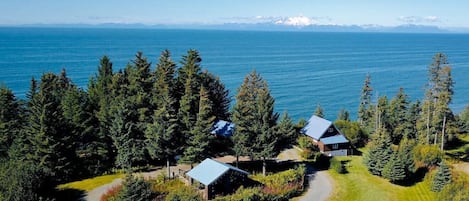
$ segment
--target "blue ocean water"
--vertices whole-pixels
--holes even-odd
[[[115,70],[123,68],[133,59],[136,52],[141,50],[153,62],[153,69],[161,51],[169,48],[175,61],[179,61],[182,55],[189,49],[197,49],[203,58],[202,66],[211,72],[217,74],[230,90],[233,97],[246,74],[255,69],[268,81],[272,93],[276,100],[276,110],[280,112],[287,111],[294,119],[307,118],[313,113],[318,103],[323,107],[327,118],[334,119],[341,108],[348,109],[355,118],[362,84],[367,72],[371,75],[375,97],[383,95],[394,96],[400,87],[404,88],[411,100],[422,99],[427,78],[427,68],[436,52],[446,52],[453,69],[453,77],[456,83],[452,109],[457,112],[461,111],[469,101],[469,35],[455,34],[408,34],[386,33],[332,33],[286,32],[225,31],[205,30],[165,30],[143,29],[96,29],[24,28],[0,28],[0,82],[12,89],[19,97],[23,97],[28,90],[31,77],[39,78],[43,72],[58,72],[65,67],[68,74],[77,85],[86,88],[90,77],[96,73],[100,58],[105,54],[111,58]]]

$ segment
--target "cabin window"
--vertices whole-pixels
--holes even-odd
[[[331,126],[329,129],[328,127],[328,132],[331,133],[333,132],[333,128]]]
[[[338,144],[333,144],[332,148],[334,149],[338,149]]]

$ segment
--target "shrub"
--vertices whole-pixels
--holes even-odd
[[[337,173],[342,174],[346,173],[346,169],[343,163],[341,162],[343,161],[337,160],[337,159],[333,157],[332,159],[331,157],[330,163],[330,167],[337,172]]]
[[[259,201],[266,200],[265,197],[266,197],[259,187],[251,188],[247,188],[241,187],[232,195],[231,195],[220,197],[213,199],[215,201]]]
[[[130,175],[125,177],[127,178],[124,180],[122,189],[118,195],[116,201],[143,201],[150,200],[154,197],[151,187],[150,183],[146,182],[143,178]]]
[[[100,201],[116,201],[119,193],[122,189],[122,185],[115,185],[109,189],[101,196]]]
[[[292,169],[266,176],[262,176],[258,175],[253,177],[254,180],[258,181],[263,184],[264,184],[264,188],[262,190],[265,194],[271,198],[276,197],[276,200],[286,198],[290,198],[297,194],[302,190],[306,169],[304,165],[300,165],[294,169]]]
[[[179,188],[172,191],[168,194],[165,200],[168,201],[201,201],[203,200],[201,196],[193,189],[189,187],[185,186],[180,188]]]
[[[414,155],[414,159],[416,162],[417,166],[422,166],[429,167],[436,166],[442,159],[444,154],[437,146],[431,145],[417,145],[413,151]]]
[[[304,149],[312,149],[313,147],[313,142],[311,138],[307,136],[302,136],[298,138],[297,141],[299,148]]]

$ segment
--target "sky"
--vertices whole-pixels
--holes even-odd
[[[0,0],[0,25],[45,24],[78,24],[125,23],[140,23],[149,25],[162,24],[212,24],[235,23],[262,23],[269,22],[281,24],[296,25],[324,24],[337,25],[368,25],[372,24],[386,26],[395,26],[405,24],[431,25],[441,27],[469,27],[469,0],[444,0],[437,1],[419,0],[301,0],[182,0],[49,0]]]

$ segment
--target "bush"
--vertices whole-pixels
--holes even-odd
[[[292,169],[266,176],[257,175],[252,178],[253,179],[260,182],[260,183],[264,184],[264,188],[262,189],[265,194],[271,198],[276,197],[276,200],[286,198],[290,198],[299,193],[303,188],[304,176],[306,171],[306,167],[304,165],[300,165],[294,169]]]
[[[101,196],[100,201],[117,201],[119,193],[120,193],[122,189],[122,185],[116,185],[109,189]]]
[[[297,141],[299,148],[304,149],[313,149],[313,142],[311,138],[307,136],[303,136],[305,135],[302,136],[297,139]]]
[[[165,200],[168,201],[201,201],[203,200],[201,196],[193,189],[189,187],[185,186],[183,187],[182,187],[170,192],[167,196]]]
[[[344,120],[338,120],[333,124],[340,130],[341,130],[350,141],[353,146],[358,147],[364,147],[365,144],[368,139],[368,137],[363,130],[358,122],[352,122]]]
[[[442,159],[444,154],[437,146],[431,145],[417,145],[414,150],[413,152],[414,156],[414,160],[416,161],[417,167],[423,167],[421,166],[428,167],[432,167],[437,165]]]
[[[124,180],[122,189],[118,195],[116,201],[145,201],[150,200],[154,197],[151,187],[150,183],[146,182],[143,178],[130,175],[125,177],[127,178]]]
[[[330,163],[330,167],[338,173],[341,174],[343,174],[347,172],[345,167],[343,163],[341,162],[343,161],[337,160],[337,159],[333,157],[332,159],[331,157]]]
[[[265,197],[266,197],[259,187],[253,188],[247,188],[241,187],[232,195],[231,195],[220,197],[213,199],[215,201],[259,201],[266,200]]]

